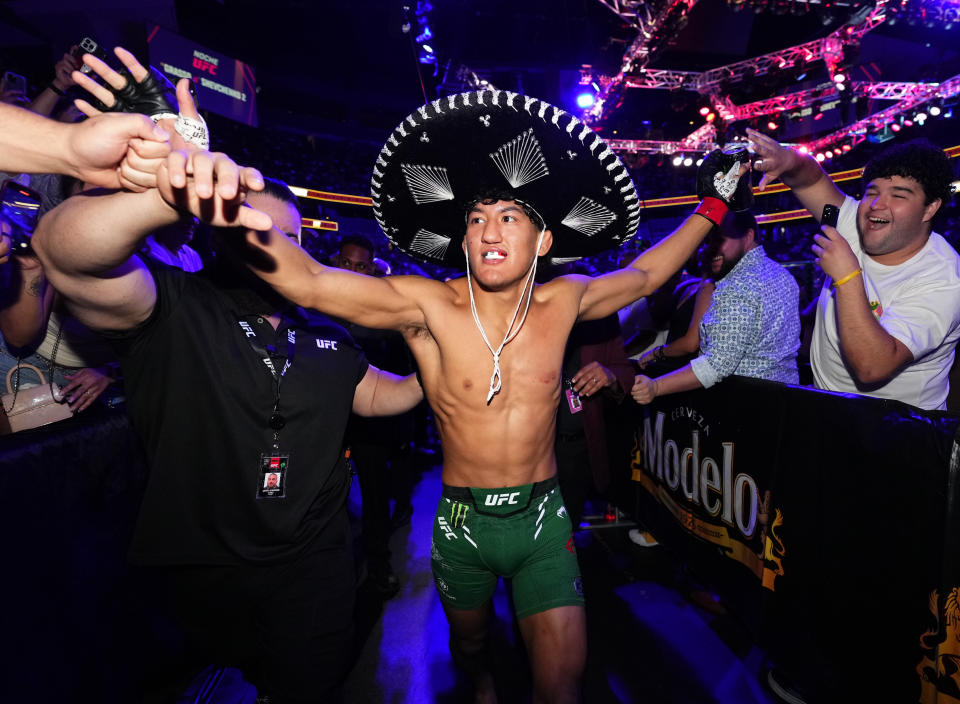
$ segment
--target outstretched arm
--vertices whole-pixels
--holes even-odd
[[[403,413],[413,408],[423,399],[423,391],[414,373],[403,378],[370,365],[363,379],[356,387],[352,411],[362,416],[388,416]]]
[[[399,276],[379,278],[323,265],[315,260],[291,239],[276,229],[269,232],[247,232],[246,245],[254,251],[249,258],[251,269],[287,299],[297,304],[371,328],[401,330],[424,325],[426,319],[420,303],[433,297],[451,295],[449,289],[441,283],[417,276]]]
[[[819,223],[822,214],[823,206],[829,204],[840,207],[846,197],[811,155],[799,153],[791,148],[782,146],[775,140],[753,129],[746,129],[747,135],[754,146],[755,152],[760,158],[756,166],[763,174],[758,187],[762,190],[770,183],[779,178],[789,187],[800,202]]]
[[[587,279],[580,303],[580,319],[596,319],[616,311],[636,299],[651,293],[668,280],[692,255],[703,238],[718,224],[729,209],[740,210],[747,209],[752,202],[752,191],[748,180],[743,177],[749,172],[745,149],[738,153],[730,153],[716,150],[705,157],[698,171],[698,195],[703,199],[693,215],[688,217],[678,229],[642,254],[627,267],[603,276]]]
[[[88,183],[109,188],[136,187],[129,179],[130,168],[127,164],[128,154],[132,151],[151,157],[164,157],[171,151],[167,142],[168,134],[143,115],[121,114],[100,115],[76,124],[60,123],[12,106],[0,103],[0,170],[12,172],[39,173],[59,173],[76,177]]]

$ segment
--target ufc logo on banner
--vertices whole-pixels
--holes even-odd
[[[504,504],[515,505],[518,503],[516,499],[520,492],[512,492],[514,493],[495,495],[491,494],[486,496],[484,503],[488,506],[499,506]]]

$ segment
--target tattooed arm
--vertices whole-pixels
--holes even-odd
[[[53,303],[55,292],[48,282],[42,266],[37,258],[31,255],[18,254],[11,257],[9,262],[4,266],[2,299],[0,297],[0,332],[10,347],[23,349],[32,349],[42,341]]]

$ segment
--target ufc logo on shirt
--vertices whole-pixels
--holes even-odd
[[[326,340],[316,339],[316,344],[319,349],[326,349],[337,350],[338,341],[332,340]]]
[[[492,494],[486,496],[484,502],[486,506],[499,506],[504,504],[515,505],[518,503],[516,499],[520,492],[512,492],[514,493],[496,495]]]

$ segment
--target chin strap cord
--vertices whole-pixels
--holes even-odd
[[[494,365],[486,401],[488,405],[496,394],[501,390],[502,384],[500,365],[500,355],[505,345],[515,338],[521,329],[527,315],[532,297],[532,293],[534,286],[534,278],[538,261],[538,256],[546,228],[540,231],[534,256],[527,275],[522,293],[504,338],[495,351],[488,339],[478,315],[473,288],[469,252],[466,257],[468,287],[472,314],[476,325],[485,343],[493,357]],[[513,329],[522,305],[524,309],[519,324]]]

